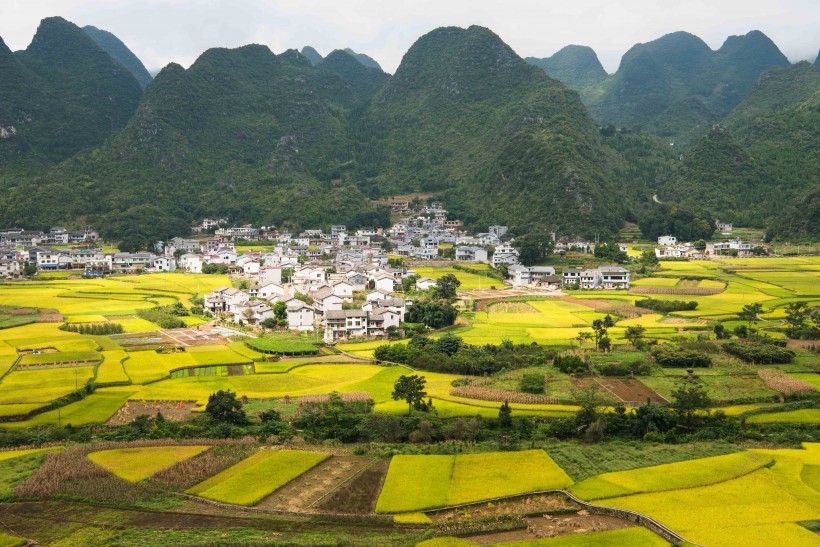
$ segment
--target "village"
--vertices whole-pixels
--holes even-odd
[[[555,291],[567,288],[585,290],[617,290],[630,288],[631,270],[620,266],[566,267],[558,274],[553,266],[525,266],[519,263],[519,252],[505,225],[492,225],[487,232],[469,234],[460,220],[447,220],[448,213],[439,201],[411,207],[408,202],[392,202],[392,212],[401,218],[389,228],[348,230],[346,225],[332,225],[329,232],[314,228],[296,234],[271,227],[231,226],[228,218],[206,218],[191,230],[198,238],[175,237],[155,244],[154,252],[106,252],[96,230],[72,231],[57,227],[45,232],[16,229],[0,230],[0,276],[13,278],[38,272],[73,270],[85,277],[177,271],[230,274],[235,281],[234,287],[222,287],[203,297],[203,309],[210,316],[236,324],[277,326],[300,332],[323,331],[325,343],[360,338],[382,338],[398,331],[414,294],[434,288],[438,281],[418,274],[413,265],[488,264],[512,286],[534,290]],[[704,245],[680,244],[674,236],[659,237],[656,257],[704,259],[732,250],[740,256],[750,256],[753,246],[738,239]],[[579,239],[556,238],[554,232],[549,236],[557,256],[572,252],[593,253],[596,244]],[[265,250],[247,250],[249,241],[264,244]],[[720,225],[722,230],[731,232],[731,225]],[[626,253],[628,246],[620,243],[620,250]]]

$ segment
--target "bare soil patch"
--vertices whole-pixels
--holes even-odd
[[[165,335],[179,342],[183,345],[197,346],[206,345],[224,345],[229,341],[218,332],[204,327],[195,327],[176,329],[172,329],[164,331]]]
[[[169,337],[162,331],[153,331],[151,332],[119,334],[109,336],[118,343],[125,349],[129,351],[147,350],[156,349],[163,347],[175,347],[182,344]]]
[[[633,318],[641,315],[641,311],[634,306],[624,303],[615,303],[603,300],[589,299],[575,299],[566,295],[563,295],[555,297],[561,300],[567,302],[591,308],[598,312],[607,313],[614,313],[627,318]]]
[[[698,286],[699,280],[693,279],[680,279],[676,284],[677,287],[684,288],[689,288],[696,287]]]
[[[256,507],[272,509],[290,510],[295,511],[308,510],[323,497],[341,485],[372,462],[372,458],[351,456],[337,456],[330,458],[292,481],[261,501]]]
[[[321,510],[340,513],[365,514],[374,513],[377,500],[385,478],[390,461],[386,459],[375,462],[350,481],[344,484],[329,496],[320,502],[316,507]]]
[[[586,533],[634,527],[633,523],[613,517],[600,515],[590,515],[585,511],[581,511],[575,514],[535,517],[526,518],[527,529],[473,536],[469,537],[469,540],[483,545],[489,545],[517,541],[529,541],[536,539],[548,538],[565,535]]]
[[[668,401],[638,380],[634,379],[602,378],[596,378],[598,383],[626,403],[644,404],[648,398],[653,403],[668,403]]]
[[[138,415],[148,415],[154,417],[157,413],[161,413],[165,419],[173,421],[186,421],[192,416],[192,410],[198,405],[194,402],[186,401],[128,401],[106,422],[110,425],[120,425],[132,422]]]

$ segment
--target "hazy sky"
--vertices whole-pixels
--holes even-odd
[[[547,57],[567,44],[589,45],[594,48],[608,72],[615,72],[622,56],[634,43],[650,41],[670,32],[684,30],[700,36],[713,50],[719,48],[727,36],[757,29],[768,35],[791,61],[815,58],[820,47],[820,0],[513,0],[499,1],[475,0],[99,0],[0,0],[0,35],[13,51],[28,46],[41,18],[59,15],[80,26],[92,25],[114,33],[154,72],[172,61],[187,67],[205,50],[211,47],[235,47],[251,43],[267,44],[275,53],[312,44],[323,56],[337,48],[349,47],[374,57],[387,72],[394,72],[406,50],[424,33],[441,26],[468,26],[475,23],[492,29],[521,56]]]

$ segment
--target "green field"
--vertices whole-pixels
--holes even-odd
[[[749,473],[772,463],[771,457],[753,452],[741,452],[734,454],[667,464],[628,471],[602,474],[573,485],[570,490],[579,497],[585,500],[591,500],[642,493],[698,487],[723,482]]]
[[[211,447],[205,446],[162,446],[154,447],[126,448],[92,452],[87,455],[90,460],[108,470],[117,476],[131,482],[138,482],[147,478],[154,474],[179,462],[193,457]]]
[[[800,409],[796,410],[752,415],[747,418],[747,423],[784,423],[807,424],[816,424],[820,423],[820,409]]]
[[[680,533],[689,540],[705,545],[722,545],[731,544],[757,546],[781,544],[790,546],[817,545],[817,535],[795,523],[802,521],[811,521],[820,519],[820,494],[801,479],[805,467],[820,464],[820,451],[818,445],[806,444],[806,450],[754,450],[753,452],[774,458],[775,464],[770,468],[765,467],[739,477],[707,486],[671,490],[604,499],[597,502],[602,505],[619,507],[647,514]]]
[[[465,503],[529,492],[567,487],[573,482],[559,466],[541,449],[519,452],[468,454],[449,456],[393,456],[376,508],[380,513],[409,512]]]
[[[94,423],[102,423],[109,419],[125,402],[134,392],[107,392],[101,390],[79,401],[69,404],[63,407],[38,414],[24,421],[0,423],[0,428],[16,429],[25,428],[48,424],[60,424],[64,426],[69,424],[76,426]]]
[[[314,452],[283,450],[259,452],[234,466],[189,489],[188,493],[226,503],[250,506],[254,505],[278,489],[328,458],[329,454]]]

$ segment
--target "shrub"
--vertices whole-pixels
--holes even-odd
[[[662,347],[654,350],[652,354],[658,363],[663,367],[677,367],[684,368],[707,367],[711,366],[712,360],[709,355],[699,351],[688,350],[672,347]]]
[[[553,364],[560,372],[568,374],[582,374],[588,372],[588,366],[578,355],[557,355],[553,360]]]
[[[639,376],[645,376],[649,374],[651,369],[649,364],[641,360],[636,360],[630,363],[606,363],[597,365],[596,367],[599,373],[604,376],[628,376],[632,375]]]
[[[58,328],[63,331],[79,333],[80,334],[101,335],[120,334],[124,332],[123,326],[118,323],[104,322],[106,323],[76,324],[65,323]]]
[[[524,374],[520,381],[519,388],[522,392],[534,394],[542,394],[545,390],[545,379],[543,375],[539,374]]]
[[[758,341],[732,341],[724,344],[723,349],[727,352],[747,362],[759,364],[769,364],[790,363],[794,359],[795,353],[792,351],[778,346],[774,344]]]
[[[676,300],[659,300],[651,298],[644,298],[646,299],[636,300],[635,306],[660,312],[661,313],[667,313],[677,311],[693,310],[697,308],[697,302],[693,301],[688,302]]]
[[[272,338],[247,338],[243,340],[246,345],[251,348],[262,353],[271,354],[296,355],[309,355],[318,353],[318,349],[313,344],[297,340],[283,340]]]

